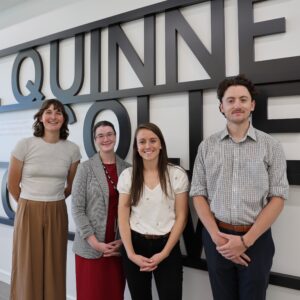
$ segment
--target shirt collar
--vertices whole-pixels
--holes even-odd
[[[253,140],[256,141],[256,135],[255,130],[251,123],[250,124],[248,130],[245,137],[249,137]],[[223,131],[221,131],[220,136],[220,140],[224,140],[225,138],[230,137],[227,127],[227,125]]]

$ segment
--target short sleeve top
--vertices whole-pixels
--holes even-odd
[[[23,162],[23,166],[21,182],[21,192],[20,197],[26,199],[40,201],[57,201],[65,198],[64,194],[64,190],[69,169],[72,163],[80,160],[81,156],[79,148],[76,144],[66,140],[60,140],[56,143],[47,143],[42,138],[36,137],[31,137],[20,140],[12,152],[12,156]]]
[[[185,171],[180,167],[169,164],[168,169],[170,179],[170,183],[168,187],[169,193],[168,198],[163,192],[159,183],[155,188],[151,189],[145,185],[143,191],[141,198],[136,206],[131,206],[130,223],[131,229],[143,234],[148,234],[163,235],[170,232],[175,222],[176,215],[175,212],[175,201],[176,195],[185,192],[189,191],[189,182]],[[132,179],[132,167],[131,167],[124,170],[119,177],[118,188],[119,193],[130,194]]]

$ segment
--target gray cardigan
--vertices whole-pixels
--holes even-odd
[[[94,250],[85,239],[94,233],[98,241],[104,242],[105,238],[109,197],[109,188],[104,170],[98,152],[92,157],[79,165],[74,180],[72,190],[72,214],[76,227],[76,231],[73,246],[73,252],[82,257],[91,259],[100,257],[103,253]],[[116,159],[117,171],[118,175],[130,165],[117,156]]]

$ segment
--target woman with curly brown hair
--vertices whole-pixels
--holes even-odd
[[[20,140],[12,153],[9,167],[8,184],[9,191],[18,204],[15,219],[13,245],[13,253],[10,300],[16,300],[62,300],[66,299],[66,258],[67,250],[68,218],[65,200],[70,194],[73,180],[81,156],[78,146],[67,140],[68,134],[68,116],[62,103],[55,99],[43,101],[41,108],[34,116],[35,121],[33,125],[34,136]]]

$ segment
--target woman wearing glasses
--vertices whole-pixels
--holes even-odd
[[[153,274],[155,281],[160,300],[180,300],[182,296],[182,263],[179,245],[179,239],[186,223],[188,208],[188,195],[189,183],[185,171],[180,167],[168,163],[167,151],[163,136],[159,128],[154,123],[147,123],[138,126],[135,136],[133,148],[133,167],[123,171],[119,178],[118,189],[120,193],[119,204],[119,224],[121,237],[126,251],[122,252],[125,273],[132,300],[151,300],[151,282]]]
[[[95,299],[96,300],[106,299],[115,300],[122,300],[124,295],[125,281],[119,251],[121,241],[117,236],[117,215],[118,199],[117,184],[119,174],[130,165],[117,156],[114,151],[114,147],[116,143],[116,132],[113,124],[107,121],[101,121],[96,123],[93,129],[93,134],[95,142],[99,150],[93,157],[79,165],[74,181],[72,192],[72,213],[76,226],[76,230],[73,248],[75,254],[76,274],[77,300]]]

